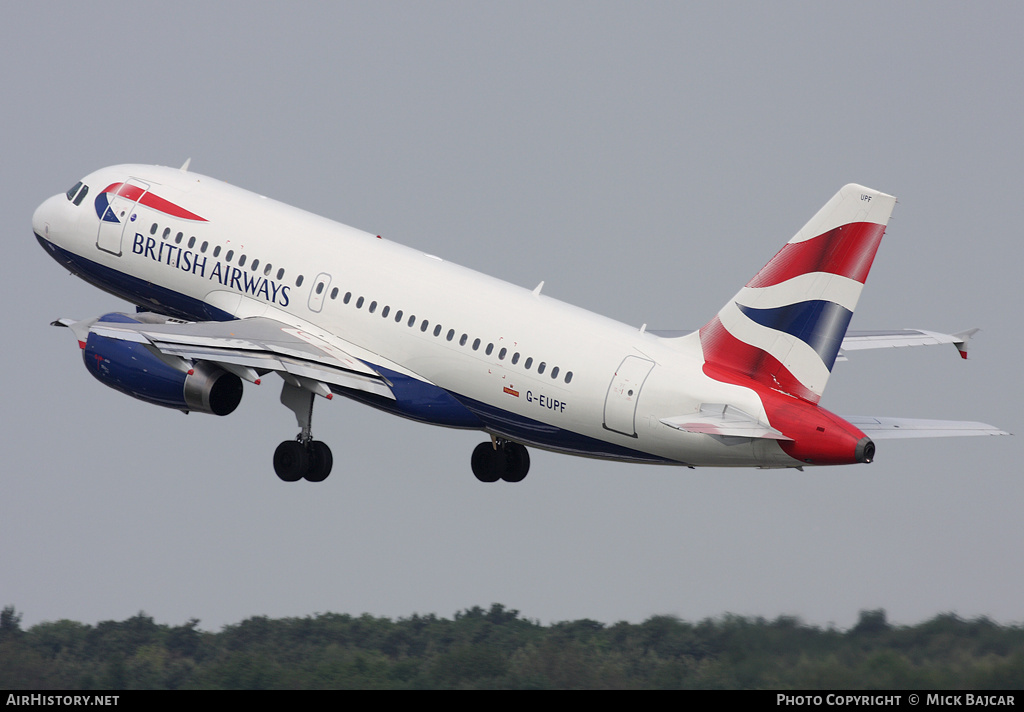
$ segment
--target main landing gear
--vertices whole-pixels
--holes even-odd
[[[495,482],[501,480],[508,482],[520,482],[525,478],[529,470],[530,462],[529,454],[526,448],[521,444],[499,438],[492,437],[492,441],[479,444],[473,451],[471,462],[473,472],[477,479],[483,482]]]
[[[295,413],[301,431],[295,440],[282,442],[276,449],[273,460],[275,471],[279,478],[287,482],[293,482],[303,479],[312,482],[321,482],[329,476],[333,463],[332,451],[324,442],[313,440],[311,432],[311,425],[314,393],[305,389],[286,382],[281,393],[281,402]]]

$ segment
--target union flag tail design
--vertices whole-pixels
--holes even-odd
[[[896,200],[891,196],[854,184],[845,185],[699,332],[706,373],[715,379],[734,382],[737,375],[815,403],[820,400]]]

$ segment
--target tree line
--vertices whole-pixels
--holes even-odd
[[[123,621],[103,621],[94,626],[67,620],[40,623],[23,631],[20,614],[11,605],[0,611],[0,689],[456,689],[1021,689],[1024,685],[1024,626],[997,624],[986,618],[967,620],[946,613],[914,626],[890,625],[884,610],[861,611],[858,623],[847,631],[808,625],[796,617],[782,616],[773,620],[728,615],[691,624],[671,616],[653,616],[638,624],[620,622],[610,625],[587,619],[543,625],[497,603],[487,609],[474,606],[447,619],[431,614],[396,619],[329,613],[297,618],[252,617],[216,632],[202,631],[196,618],[177,626],[159,624],[143,612]]]

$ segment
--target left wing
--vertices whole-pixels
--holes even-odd
[[[53,324],[70,327],[83,345],[91,333],[113,339],[140,344],[168,365],[182,371],[187,371],[191,360],[208,361],[250,382],[259,383],[259,376],[272,371],[277,372],[290,384],[329,398],[331,385],[368,392],[394,400],[391,385],[384,376],[353,355],[304,330],[270,318],[258,317],[222,322],[183,322],[146,314],[139,314],[122,320],[58,320]],[[139,322],[146,318],[159,319],[158,323]]]

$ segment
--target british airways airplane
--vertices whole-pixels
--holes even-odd
[[[134,314],[114,313],[82,321],[60,319],[77,337],[86,367],[102,383],[146,402],[181,410],[227,415],[241,402],[244,380],[257,385],[272,371],[283,378],[281,402],[295,413],[300,433],[275,449],[274,471],[284,481],[323,481],[333,468],[331,450],[311,433],[313,400],[341,395],[398,415],[435,425],[484,431],[491,437],[472,452],[471,469],[480,481],[522,481],[530,467],[527,446],[586,457],[667,465],[776,468],[872,462],[875,438],[1007,434],[984,423],[834,415],[819,405],[834,364],[852,349],[953,343],[966,358],[967,341],[976,329],[951,335],[917,330],[846,333],[896,198],[855,184],[845,186],[702,328],[691,333],[658,332],[632,327],[542,295],[542,290],[519,287],[187,170],[188,162],[180,168],[124,164],[98,170],[37,207],[32,222],[37,240],[56,261],[89,283],[138,306]]]

